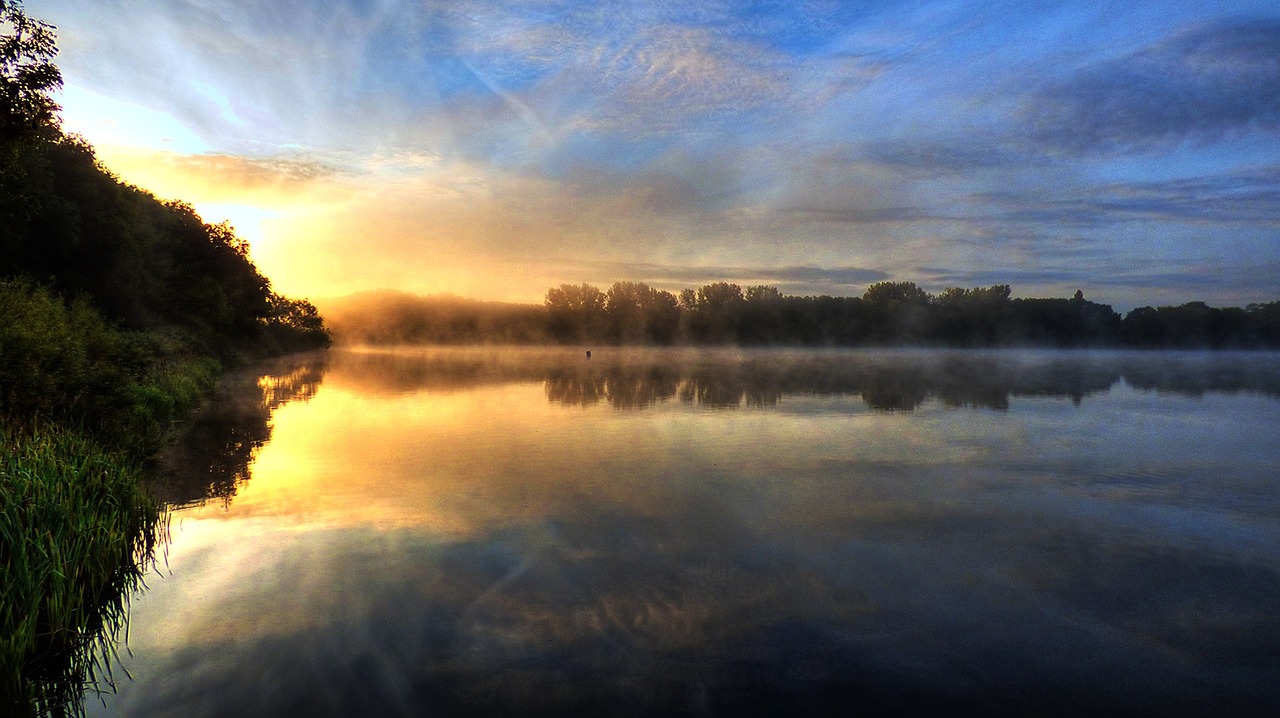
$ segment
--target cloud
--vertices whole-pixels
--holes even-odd
[[[212,181],[227,181],[247,187],[283,184],[304,184],[348,174],[346,170],[318,160],[301,157],[271,157],[259,158],[214,154],[158,157],[157,161],[166,163],[180,171],[192,174],[213,174]]]
[[[656,287],[671,290],[699,287],[713,282],[724,281],[747,285],[763,284],[777,286],[787,294],[814,294],[832,292],[841,294],[860,293],[867,284],[891,278],[886,272],[870,268],[847,266],[837,267],[801,266],[765,267],[700,265],[688,266],[635,262],[596,261],[582,263],[570,270],[584,281],[612,281],[595,279],[599,277],[610,277],[614,280],[644,281]]]
[[[969,134],[962,137],[927,139],[892,139],[866,143],[856,149],[860,157],[868,161],[906,171],[917,171],[923,173],[959,173],[1020,166],[1038,162],[1037,158],[1027,153],[1025,148],[1014,146],[1009,140],[991,136]]]
[[[1048,146],[1073,153],[1128,151],[1167,146],[1184,141],[1208,144],[1231,134],[1258,132],[1273,134],[1280,130],[1280,18],[1247,18],[1211,21],[1196,25],[1128,56],[1083,67],[1062,80],[1049,83],[1030,96],[1028,111],[1034,139]]]
[[[1088,270],[1061,268],[1027,269],[1006,267],[970,270],[960,270],[931,267],[919,267],[915,269],[921,277],[921,282],[927,286],[953,287],[990,286],[1000,284],[1011,284],[1020,295],[1028,287],[1036,287],[1092,283],[1092,275]]]
[[[203,208],[226,204],[255,226],[254,257],[283,292],[320,295],[381,286],[527,301],[561,281],[643,280],[672,289],[720,280],[778,285],[790,294],[858,294],[870,282],[890,279],[951,281],[1032,282],[1037,292],[1120,266],[1193,281],[1198,267],[1231,271],[1230,256],[1261,266],[1280,259],[1280,155],[1271,146],[1280,124],[1280,19],[1221,16],[1222,9],[1188,2],[1118,14],[1100,2],[1055,9],[888,1],[762,3],[638,1],[627,3],[347,0],[327,4],[198,0],[27,0],[35,13],[54,21],[64,39],[68,126],[97,143],[106,163],[128,180]],[[1261,0],[1244,0],[1237,12],[1275,13]]]
[[[194,155],[129,149],[108,146],[99,149],[98,153],[104,164],[126,181],[153,191],[163,197],[180,197],[190,200],[209,202],[248,201],[258,204],[288,203],[306,196],[311,199],[319,192],[332,189],[333,185],[355,176],[359,171],[309,155],[250,157],[214,153]]]
[[[644,134],[665,133],[684,130],[691,119],[726,113],[735,115],[777,101],[787,94],[786,71],[791,61],[765,47],[748,45],[705,28],[660,25],[637,29],[634,35],[616,38],[610,44],[591,40],[578,46],[569,57],[562,75],[550,83],[558,94],[577,95],[585,100],[574,120],[582,127],[598,129],[617,128]]]
[[[1098,227],[1115,223],[1136,221],[1163,222],[1258,223],[1280,228],[1280,164],[1242,168],[1218,174],[1147,181],[1116,182],[1063,190],[1053,197],[1013,190],[977,193],[972,197],[977,204],[990,206],[990,219],[1010,222],[1042,224],[1069,227]]]
[[[802,221],[844,224],[871,224],[942,220],[956,218],[940,216],[918,207],[869,207],[863,208],[855,207],[841,208],[795,207],[782,210]]]

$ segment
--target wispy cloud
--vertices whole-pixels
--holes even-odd
[[[1073,152],[1132,150],[1164,146],[1182,141],[1211,142],[1233,133],[1258,132],[1280,135],[1280,19],[1273,17],[1207,20],[1124,57],[1083,67],[1062,79],[1048,83],[1030,98],[1029,113],[1035,137],[1048,145]]]

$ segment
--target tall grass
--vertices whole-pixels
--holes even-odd
[[[142,486],[139,467],[119,454],[107,451],[78,431],[45,422],[30,426],[0,425],[0,712],[27,715],[80,713],[83,692],[100,678],[109,678],[111,655],[125,619],[125,602],[154,558],[157,543],[165,538],[167,524],[164,514]]]

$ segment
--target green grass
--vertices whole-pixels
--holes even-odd
[[[108,674],[115,640],[123,626],[127,596],[138,585],[168,527],[163,513],[142,487],[139,467],[118,453],[108,452],[78,431],[47,424],[30,427],[0,426],[0,711],[30,715],[80,711],[80,697],[104,672]]]

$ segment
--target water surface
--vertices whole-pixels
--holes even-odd
[[[1280,354],[671,351],[594,349],[591,361],[575,349],[337,351],[268,366],[232,385],[164,464],[166,498],[176,506],[165,567],[133,601],[125,680],[89,714],[130,716],[610,714],[912,714],[968,708],[1001,715],[1264,713],[1280,699]]]

